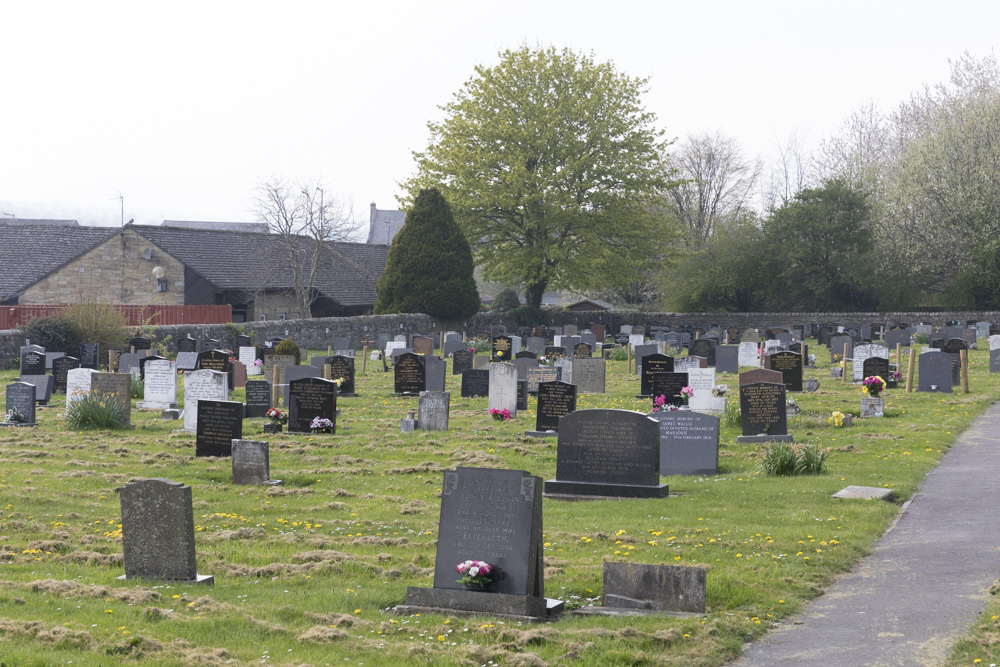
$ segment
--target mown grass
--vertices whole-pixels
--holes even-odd
[[[859,387],[830,379],[827,364],[806,373],[822,382],[819,392],[796,396],[803,413],[788,420],[797,442],[832,449],[824,475],[771,478],[758,472],[751,447],[734,443],[739,429],[723,425],[719,475],[667,478],[672,496],[662,500],[544,501],[546,592],[573,607],[596,602],[601,594],[601,562],[606,559],[708,566],[708,612],[702,617],[577,618],[568,615],[553,625],[530,626],[488,617],[395,616],[389,608],[404,601],[407,585],[432,585],[441,472],[456,465],[523,469],[547,479],[555,477],[556,441],[523,436],[534,424],[533,408],[504,424],[488,418],[485,399],[461,399],[458,376],[447,375],[452,398],[450,432],[399,434],[398,422],[417,400],[392,397],[392,376],[375,371],[357,377],[358,398],[342,398],[336,436],[270,435],[272,476],[286,482],[279,490],[232,486],[229,460],[194,457],[194,436],[170,433],[179,423],[160,420],[158,413],[133,410],[134,431],[65,431],[60,407],[40,410],[38,429],[0,429],[0,662],[13,665],[200,664],[371,665],[432,663],[441,664],[717,665],[736,656],[744,643],[795,612],[868,553],[899,509],[892,503],[836,500],[830,494],[850,484],[892,488],[898,501],[909,499],[958,434],[1000,395],[1000,382],[986,373],[988,352],[971,353],[971,394],[886,393],[886,418],[856,421],[851,428],[836,429],[826,421],[833,410],[859,414]],[[193,486],[199,571],[216,577],[215,587],[116,580],[122,573],[118,488],[131,479],[162,476]],[[578,409],[601,407],[649,410],[649,402],[634,398],[638,381],[621,361],[609,363],[608,394],[579,396]],[[973,636],[968,662],[996,650]],[[244,437],[261,437],[258,419],[244,423]]]

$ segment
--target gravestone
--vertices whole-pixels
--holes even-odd
[[[1000,349],[1000,335],[994,334],[989,337],[988,341],[990,350]]]
[[[83,342],[78,344],[78,351],[80,363],[80,367],[91,369],[98,369],[100,364],[99,343],[93,342]]]
[[[540,367],[529,369],[526,379],[527,383],[526,387],[529,394],[536,394],[540,383],[560,380],[561,376],[559,370],[554,367]]]
[[[645,343],[645,338],[644,334],[640,333],[633,333],[628,335],[628,343],[634,350]]]
[[[233,337],[233,341],[234,345],[232,346],[235,348],[243,347],[252,346],[252,336],[240,334]]]
[[[579,393],[594,393],[601,394],[605,393],[606,381],[606,363],[604,359],[595,358],[591,359],[577,359],[572,362],[572,377]]]
[[[50,399],[51,399],[54,377],[50,375],[33,375],[31,376],[22,376],[16,381],[30,384],[35,387],[35,399],[37,404],[41,406],[47,406]]]
[[[424,357],[425,361],[425,378],[426,376],[425,391],[444,392],[446,383],[446,362],[440,358],[432,355]]]
[[[419,394],[418,409],[418,426],[419,430],[436,431],[447,431],[449,427],[450,393],[442,391],[426,391]]]
[[[784,384],[783,375],[780,371],[765,369],[754,369],[756,370],[747,371],[739,374],[739,386],[760,382]]]
[[[1000,349],[991,349],[989,353],[989,373],[1000,373]]]
[[[186,337],[178,340],[176,346],[177,353],[186,352],[197,352],[197,341],[188,334]]]
[[[331,379],[335,381],[339,379],[341,382],[338,388],[338,396],[343,397],[353,397],[357,396],[355,389],[355,360],[350,357],[340,355],[336,355],[330,359],[331,373]]]
[[[716,364],[716,343],[712,339],[700,338],[702,339],[693,340],[688,347],[689,352],[689,356],[695,356],[704,357],[707,361],[707,367],[714,367]]]
[[[464,398],[481,397],[488,397],[489,393],[489,370],[468,369],[462,372],[461,396]]]
[[[739,371],[739,346],[735,345],[724,345],[716,347],[716,370],[720,373],[728,373],[737,374]]]
[[[757,343],[753,342],[743,342],[739,343],[738,362],[740,367],[752,367],[756,368],[760,365],[759,352]]]
[[[238,359],[246,368],[246,372],[248,376],[252,376],[261,374],[261,367],[256,366],[256,348],[251,346],[243,346],[238,348]]]
[[[514,359],[512,362],[518,370],[518,376],[521,378],[525,378],[529,369],[533,368],[537,368],[539,365],[537,358],[527,357],[520,357]]]
[[[569,336],[576,336],[578,333],[578,327],[573,324],[564,325],[563,330],[564,335]]]
[[[307,378],[321,378],[323,374],[322,370],[311,365],[299,365],[286,368],[279,378],[279,390],[281,403],[286,407],[290,406],[289,391],[289,385],[291,381]]]
[[[45,375],[46,367],[46,360],[44,348],[40,351],[31,348],[35,348],[38,346],[22,347],[20,359],[20,376],[38,376]]]
[[[590,344],[580,342],[573,347],[573,357],[577,359],[585,359],[593,356],[593,350]]]
[[[54,360],[63,357],[68,356],[63,352],[45,352],[45,364],[46,372],[51,371],[53,364]]]
[[[201,340],[201,344],[200,351],[203,352],[218,350],[221,348],[221,342],[217,339],[206,338]],[[213,370],[219,370],[217,369],[210,369]]]
[[[414,353],[428,356],[432,356],[434,352],[434,341],[430,337],[422,336],[415,336],[412,341],[412,346]]]
[[[641,374],[641,365],[644,357],[652,354],[656,354],[660,352],[660,347],[659,343],[650,343],[650,344],[634,346],[633,348],[634,362],[634,372]]]
[[[953,386],[959,384],[961,380],[961,363],[960,354],[963,350],[968,351],[970,348],[968,342],[960,338],[950,338],[942,343],[940,348],[942,352],[945,352],[951,355],[952,369],[952,375],[951,382]]]
[[[497,335],[492,338],[492,348],[491,361],[509,361],[513,358],[514,352],[511,336],[501,335]]]
[[[918,392],[931,392],[952,393],[952,354],[940,351],[929,351],[919,355],[918,362]]]
[[[91,391],[91,376],[98,371],[91,369],[74,368],[76,369],[70,369],[67,373],[66,402],[66,408],[75,400],[83,396]]]
[[[808,393],[813,393],[820,388],[820,384],[818,380],[814,378],[810,378],[804,381],[803,386],[804,391]]]
[[[853,355],[853,342],[850,336],[837,335],[830,338],[829,348],[830,350],[830,361],[833,363],[840,360],[844,353],[844,345],[848,345],[847,352],[848,359]]]
[[[197,352],[179,352],[176,359],[176,365],[178,372],[193,371],[197,369],[198,357]]]
[[[266,380],[247,380],[245,387],[246,403],[245,416],[248,418],[255,418],[264,417],[266,413],[271,407],[271,383]]]
[[[399,350],[406,350],[406,343],[397,341],[389,341],[385,343],[383,350],[384,350],[384,358],[389,359],[395,364],[395,352]]]
[[[978,338],[985,339],[989,337],[990,333],[990,323],[983,321],[978,321],[975,325],[976,333]]]
[[[237,439],[232,442],[231,450],[232,462],[232,478],[233,484],[242,485],[263,485],[276,483],[269,478],[269,443],[265,441],[258,441]]]
[[[597,339],[594,333],[590,332],[584,332],[580,334],[581,342],[582,343],[589,345],[591,350],[593,351],[597,349]]]
[[[321,417],[329,420],[334,424],[332,433],[336,433],[336,411],[337,387],[335,382],[321,378],[309,377],[289,381],[288,422],[288,429],[289,433],[300,432],[306,433],[311,432],[310,424],[314,418]]]
[[[852,381],[859,382],[864,379],[863,369],[865,360],[871,357],[883,357],[888,360],[888,348],[875,344],[865,344],[855,346],[853,353],[852,372]]]
[[[650,416],[659,423],[660,475],[715,475],[718,470],[718,452],[720,419],[715,416],[692,411],[659,411]]]
[[[138,352],[141,350],[150,350],[151,341],[148,337],[136,336],[128,340],[128,346]]]
[[[518,379],[517,384],[517,411],[527,411],[528,407],[528,403],[527,380]]]
[[[168,360],[153,360],[146,364],[144,384],[144,399],[135,406],[139,408],[163,410],[168,409],[177,409],[177,372],[175,363]]]
[[[155,478],[128,483],[120,488],[121,526],[125,580],[135,578],[210,584],[214,581],[212,576],[198,575],[196,565],[193,510],[191,487],[167,479]]]
[[[5,410],[10,411],[16,408],[24,418],[23,424],[36,424],[35,392],[37,391],[34,385],[22,382],[14,382],[6,385],[5,402]]]
[[[906,347],[910,346],[911,336],[911,330],[908,329],[904,330],[896,330],[887,332],[885,336],[885,340],[889,349],[895,349],[898,345]]]
[[[444,473],[433,588],[408,587],[406,604],[396,608],[397,613],[412,614],[422,609],[437,609],[446,614],[448,609],[539,619],[547,616],[542,557],[542,518],[541,479],[519,470],[460,468]],[[466,590],[455,570],[456,564],[473,559],[486,561],[496,569],[488,594],[475,590]]]
[[[334,350],[347,350],[352,348],[351,342],[349,339],[342,337],[334,337],[332,346]]]
[[[692,369],[698,369],[707,368],[706,358],[700,357],[685,356],[687,357],[674,357],[674,372],[686,372]]]
[[[558,437],[556,478],[545,482],[545,494],[550,495],[595,496],[641,498],[662,498],[668,495],[668,486],[659,483],[659,424],[642,413],[612,409],[576,410],[561,418]]]
[[[394,366],[394,393],[399,394],[406,394],[417,395],[422,391],[427,391],[426,380],[425,357],[411,352],[400,354]]]
[[[535,431],[527,431],[526,435],[542,435],[548,431],[557,432],[560,418],[573,412],[576,408],[577,389],[575,385],[557,381],[541,383],[538,388]]]
[[[231,369],[231,365],[228,352],[216,349],[213,349],[208,351],[204,351],[198,354],[198,370],[211,370],[228,374]]]
[[[244,389],[247,378],[247,367],[239,361],[231,361],[231,367],[232,389]]]
[[[270,354],[263,357],[264,379],[273,382],[274,374],[274,368],[277,367],[281,368],[279,381],[283,375],[284,370],[296,366],[295,355],[282,355]]]
[[[716,370],[712,368],[688,369],[688,384],[694,392],[694,396],[689,399],[688,405],[693,410],[722,410],[725,403],[720,404],[717,397],[713,396],[712,389],[715,385]]]
[[[68,371],[82,367],[80,360],[76,358],[67,356],[63,356],[54,360],[52,365],[53,387],[54,392],[65,394],[67,390]]]
[[[801,354],[797,354],[792,352],[778,352],[770,356],[770,370],[778,371],[782,374],[783,382],[788,392],[799,392],[803,391],[803,367]]]
[[[589,328],[594,335],[597,342],[603,343],[605,339],[606,332],[605,325],[593,323],[589,325]]]
[[[475,353],[464,348],[454,351],[452,357],[452,372],[454,376],[460,374],[464,371],[473,368]]]
[[[209,370],[196,370],[183,373],[184,383],[184,431],[197,433],[198,412],[197,405],[200,400],[226,401],[228,397],[228,378],[225,373]]]
[[[538,336],[529,336],[526,340],[526,349],[538,355],[544,354],[546,345],[546,339]]]
[[[466,350],[466,343],[460,340],[454,340],[450,341],[446,341],[443,346],[443,354],[446,358],[451,356],[458,351]]]
[[[654,374],[667,372],[671,373],[675,371],[675,359],[669,356],[657,353],[645,355],[641,368],[640,383],[640,395],[644,397],[652,396],[653,387],[653,378]]]
[[[569,358],[558,358],[553,363],[553,367],[559,372],[561,381],[569,383],[573,383],[572,373],[573,367],[573,360]]]
[[[165,358],[161,356],[149,353],[149,351],[146,351],[146,356],[139,357],[139,377],[144,379],[145,375],[145,367],[149,362],[159,360],[165,360]],[[136,371],[132,370],[130,371],[134,375]]]
[[[665,403],[669,405],[681,406],[684,405],[684,399],[679,395],[682,388],[689,385],[689,371],[684,372],[660,373],[653,374],[652,378],[651,397],[654,401],[661,396],[665,396]]]
[[[490,357],[489,355],[481,355],[483,356],[476,355],[473,360],[474,365],[474,369],[479,370],[488,370],[491,364]]]
[[[241,439],[244,413],[244,407],[242,403],[233,401],[221,401],[202,399],[197,402],[196,447],[196,456],[230,456],[232,449],[232,441]]]
[[[512,364],[505,362],[501,362],[490,365],[489,372],[488,410],[500,410],[507,409],[512,417],[516,417],[517,405],[517,368]]]
[[[740,403],[742,426],[742,435],[736,442],[778,441],[791,440],[787,433],[786,390],[784,384],[760,382],[740,385]]]
[[[865,360],[862,367],[862,380],[871,376],[878,376],[885,380],[888,388],[895,388],[888,385],[893,384],[890,379],[890,366],[888,358],[877,357],[873,356]]]
[[[543,351],[545,353],[542,355],[550,361],[559,358],[567,356],[566,348],[559,346],[546,346]]]

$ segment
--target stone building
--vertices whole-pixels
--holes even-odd
[[[0,304],[69,304],[92,300],[119,304],[232,305],[234,321],[303,318],[295,298],[292,256],[281,235],[252,231],[171,225],[149,226],[129,224],[122,228],[55,225],[0,224]],[[320,244],[313,288],[316,298],[310,310],[313,317],[357,315],[369,312],[375,304],[375,285],[385,267],[388,245],[333,242]],[[317,245],[305,236],[291,239],[299,265],[308,273]]]

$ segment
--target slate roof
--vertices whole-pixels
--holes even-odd
[[[371,205],[370,226],[367,243],[388,245],[401,228],[405,222],[406,212],[397,210],[378,210],[373,201]]]
[[[95,227],[60,225],[8,223],[0,221],[0,300],[10,299],[53,272],[120,232],[120,227]]]
[[[79,222],[77,220],[65,219],[29,219],[13,218],[2,220],[6,224],[35,225],[64,226],[79,226]]]
[[[163,220],[162,226],[221,231],[232,231],[262,233],[269,233],[268,223],[227,222],[197,221],[185,221]]]
[[[293,285],[292,273],[281,235],[157,226],[132,225],[135,231],[184,264],[221,290],[291,290]],[[388,246],[340,242],[326,242],[314,287],[325,297],[343,306],[372,306],[375,302],[375,285],[385,268]],[[306,237],[297,237],[298,250],[304,263],[311,254],[311,240]]]

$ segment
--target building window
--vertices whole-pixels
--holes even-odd
[[[267,319],[267,318],[266,314],[260,314],[259,319],[261,321],[266,321]]]
[[[281,313],[283,314],[278,314],[278,319],[281,320],[286,320],[286,314]]]
[[[293,313],[290,315],[290,319],[300,319],[300,314],[298,313]]]
[[[167,291],[167,279],[163,278],[159,278],[161,279],[157,279],[157,292],[163,292]]]

